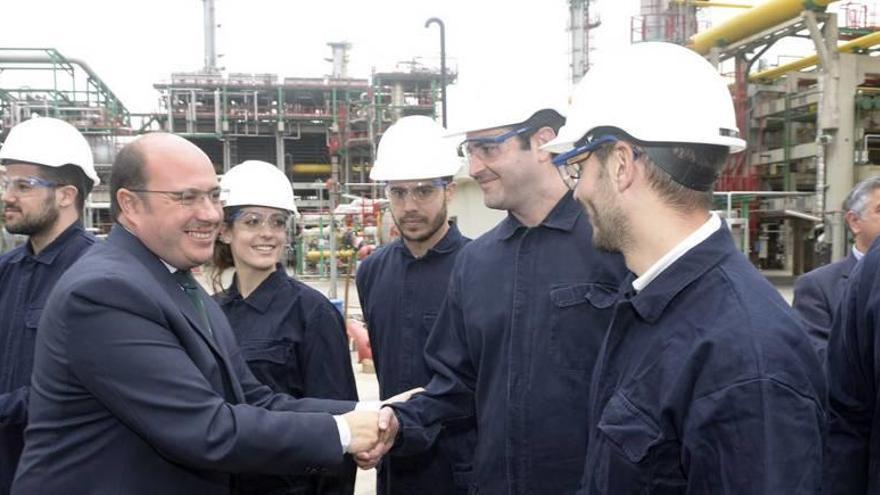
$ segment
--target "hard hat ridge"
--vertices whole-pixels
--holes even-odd
[[[256,160],[248,160],[232,168],[221,178],[220,186],[223,191],[223,207],[246,206],[260,206],[289,211],[293,214],[297,214],[293,191],[290,182],[285,174],[275,166],[267,162]]]
[[[402,181],[430,179],[454,176],[462,165],[462,161],[456,153],[454,143],[445,136],[446,130],[431,118],[424,116],[408,116],[400,119],[386,130],[379,143],[376,159],[370,173],[370,178],[375,181]]]

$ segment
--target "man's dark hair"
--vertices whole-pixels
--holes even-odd
[[[79,218],[83,218],[85,199],[91,191],[93,185],[91,181],[85,174],[81,168],[75,165],[68,164],[60,167],[53,167],[42,165],[37,166],[39,176],[44,179],[55,183],[59,186],[74,186],[77,190],[76,206]]]
[[[112,220],[117,221],[121,210],[118,203],[117,196],[118,189],[144,189],[146,186],[146,179],[144,171],[146,162],[146,158],[141,148],[137,142],[133,142],[122,148],[115,158],[111,171],[110,178],[110,203]]]
[[[542,128],[547,127],[553,128],[554,132],[558,133],[560,128],[565,124],[565,118],[555,110],[551,109],[542,109],[533,114],[529,119],[517,125],[510,127],[519,128],[527,125],[530,129],[517,136],[520,142],[520,147],[525,150],[530,149],[530,138]]]

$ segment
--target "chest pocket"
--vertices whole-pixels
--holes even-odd
[[[599,437],[594,439],[598,453],[592,475],[593,483],[605,493],[651,493],[647,487],[651,486],[650,471],[650,462],[645,462],[653,446],[660,442],[660,433],[658,428],[622,394],[618,391],[609,401],[602,412],[598,425]]]
[[[293,360],[293,343],[285,340],[259,339],[241,341],[242,355],[256,378],[262,383],[269,386],[273,391],[287,393],[295,395],[302,393],[301,384],[296,377],[300,374],[296,364]]]
[[[621,392],[617,392],[608,402],[600,417],[598,425],[599,437],[595,439],[598,451],[597,462],[593,467],[593,480],[596,486],[601,487],[604,493],[627,493],[680,494],[686,491],[686,480],[680,464],[680,444],[676,441],[666,439],[655,421],[648,415],[640,410]]]
[[[616,299],[616,288],[594,283],[578,283],[554,286],[551,290],[550,351],[557,365],[565,369],[580,370],[589,370],[594,363],[611,317],[611,309]]]

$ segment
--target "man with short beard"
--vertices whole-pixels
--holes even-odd
[[[0,152],[0,160],[7,169],[1,183],[5,228],[9,233],[28,236],[28,242],[0,257],[0,493],[8,493],[23,446],[23,433],[26,421],[36,328],[48,294],[62,273],[95,242],[95,238],[84,230],[81,221],[85,198],[99,179],[95,171],[90,146],[83,136],[70,124],[51,118],[34,118],[12,128]]]
[[[377,158],[370,175],[371,179],[386,182],[386,192],[393,220],[400,233],[398,239],[374,252],[361,263],[357,275],[357,287],[370,338],[382,399],[428,383],[431,374],[422,352],[442,302],[456,255],[469,240],[463,236],[455,225],[448,222],[447,207],[452,198],[455,185],[451,180],[461,163],[450,143],[443,137],[444,129],[426,116],[409,116],[401,119],[385,132],[379,145]],[[449,426],[434,446],[416,455],[390,458],[378,466],[377,493],[402,495],[415,493],[444,495],[467,492],[467,474],[472,453],[473,421],[464,421]]]
[[[394,456],[424,448],[452,423],[468,417],[476,421],[476,443],[470,493],[517,495],[572,493],[580,480],[587,439],[585,413],[589,392],[589,376],[610,317],[615,291],[625,271],[621,257],[584,247],[583,242],[592,236],[590,222],[557,173],[550,154],[539,147],[554,138],[566,119],[550,104],[525,101],[538,90],[524,87],[518,99],[483,103],[494,112],[482,114],[474,108],[471,121],[461,126],[460,154],[467,159],[469,176],[481,187],[485,206],[509,213],[503,221],[462,249],[453,267],[446,295],[424,350],[432,375],[430,383],[405,406],[381,409],[380,428],[387,425],[386,439],[394,437]],[[390,447],[388,440],[375,451],[357,458],[362,462]]]
[[[822,494],[822,465],[825,434],[825,385],[819,360],[798,318],[781,296],[738,249],[719,216],[712,212],[714,183],[729,154],[744,150],[746,142],[739,137],[734,107],[725,81],[710,63],[691,50],[669,43],[646,42],[631,46],[595,65],[575,89],[567,123],[543,150],[562,153],[554,160],[563,178],[589,213],[595,247],[622,253],[631,273],[622,283],[613,308],[613,316],[593,370],[586,420],[589,432],[582,484],[576,493],[584,495],[689,494]],[[642,91],[645,74],[651,74],[652,93]],[[833,461],[846,464],[850,460],[842,455]],[[585,237],[583,249],[592,249]]]

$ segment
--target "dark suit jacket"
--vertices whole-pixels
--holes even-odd
[[[117,225],[107,240],[75,263],[58,282],[48,300],[38,331],[26,443],[13,488],[14,494],[228,494],[231,472],[260,472],[278,474],[317,473],[344,460],[336,426],[331,414],[353,410],[354,402],[294,398],[272,392],[255,380],[242,358],[226,318],[213,300],[203,294],[213,335],[203,325],[195,307],[172,278],[166,266],[135,237]]]
[[[794,286],[794,294],[793,307],[804,322],[813,344],[823,361],[834,314],[837,309],[845,288],[850,273],[855,266],[857,261],[851,252],[848,257],[840,261],[819,267],[799,277]]]

